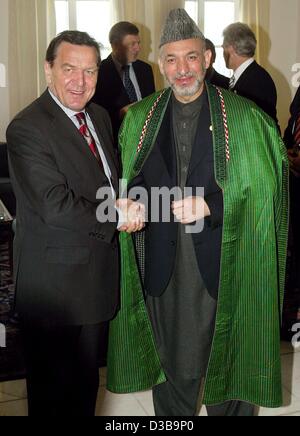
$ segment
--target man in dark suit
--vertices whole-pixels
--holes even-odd
[[[134,24],[127,22],[120,22],[113,26],[109,34],[109,38],[112,48],[112,53],[107,59],[103,61],[100,67],[98,81],[93,101],[102,106],[109,112],[112,123],[114,135],[117,141],[118,132],[124,116],[127,110],[130,105],[155,92],[155,88],[153,72],[150,65],[138,59],[140,51],[140,41],[139,30]]]
[[[30,415],[65,416],[94,416],[99,380],[98,361],[100,337],[104,322],[113,318],[118,308],[119,300],[119,280],[117,218],[104,220],[99,210],[104,198],[103,189],[111,198],[111,214],[115,209],[114,204],[118,189],[118,164],[113,147],[109,117],[105,110],[93,104],[88,104],[95,90],[100,59],[99,48],[96,41],[83,32],[63,32],[52,41],[46,55],[45,70],[48,88],[44,94],[16,116],[8,128],[7,137],[11,176],[17,200],[17,227],[14,248],[16,295],[16,308],[22,320],[27,371],[28,402]],[[127,222],[126,216],[120,230],[132,231],[141,227],[137,221]],[[127,201],[116,202],[120,211],[126,215]]]
[[[229,78],[225,76],[224,76],[216,71],[213,66],[216,60],[216,51],[215,46],[212,41],[206,38],[205,42],[206,44],[206,49],[210,51],[212,56],[211,57],[210,65],[206,73],[206,81],[216,86],[221,87],[225,89],[229,89]]]
[[[269,73],[254,60],[257,43],[256,37],[250,28],[246,24],[240,23],[235,23],[228,26],[223,32],[224,40],[223,44],[224,56],[227,68],[232,69],[233,73],[229,87],[234,92],[253,101],[277,122],[277,92],[274,82]]]

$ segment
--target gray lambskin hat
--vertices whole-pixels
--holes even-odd
[[[205,37],[196,24],[190,17],[184,9],[180,8],[171,10],[163,28],[161,36],[159,48],[168,43],[189,39],[199,39],[205,41]]]

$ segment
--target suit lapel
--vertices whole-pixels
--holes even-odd
[[[173,128],[172,117],[172,99],[170,99],[162,125],[159,133],[157,139],[157,146],[162,158],[162,162],[167,170],[169,176],[172,183],[176,183],[177,168],[176,159],[176,154],[174,134]]]
[[[146,97],[145,89],[144,88],[145,78],[143,72],[140,67],[139,61],[137,61],[132,64],[135,73],[142,97],[142,98]]]
[[[205,156],[209,155],[210,151],[212,154],[213,144],[212,140],[211,119],[208,98],[205,98],[199,117],[198,127],[195,139],[193,146],[188,175],[188,179],[193,172],[199,165]]]
[[[118,70],[112,57],[112,55],[111,54],[107,60],[110,79],[108,84],[107,82],[107,86],[112,88],[116,91],[117,89],[117,93],[114,95],[117,95],[117,101],[113,102],[121,106],[119,107],[123,107],[130,103],[129,98],[127,94],[121,77]]]
[[[101,186],[104,180],[105,176],[104,172],[100,168],[98,163],[88,146],[87,143],[72,121],[56,103],[50,95],[47,90],[40,98],[40,102],[50,115],[52,118],[52,124],[54,131],[60,133],[57,138],[57,142],[69,150],[70,159],[80,159],[81,167],[85,169],[85,162],[89,169],[83,171],[90,176],[93,174],[96,180],[96,185]],[[97,125],[96,121],[94,125]],[[90,172],[92,168],[93,172]]]
[[[109,67],[111,83],[110,87],[111,86],[116,87],[119,89],[124,89],[123,81],[122,80],[115,64],[114,60],[113,59],[111,54],[107,60]]]
[[[188,179],[197,168],[203,160],[205,156],[211,154],[213,159],[213,144],[211,126],[211,118],[208,97],[206,97],[199,116],[198,126],[196,135],[193,146],[188,175]],[[175,142],[172,119],[172,100],[171,98],[156,142],[162,159],[162,163],[167,170],[172,185],[177,184],[177,173],[176,150]]]
[[[244,89],[244,86],[246,90],[247,88],[249,72],[250,74],[252,70],[255,70],[258,64],[254,61],[249,65],[239,78],[234,87],[233,90],[239,92],[240,88]]]
[[[78,130],[75,125],[72,121],[56,103],[52,98],[47,90],[46,92],[41,98],[43,103],[52,117],[53,128],[57,131],[62,138],[65,139],[66,146],[70,148],[73,147],[77,149],[81,149],[89,159],[90,161],[94,163],[94,157],[90,151],[85,140]]]
[[[115,155],[113,151],[113,147],[111,141],[113,140],[108,137],[107,133],[107,129],[104,125],[102,120],[96,118],[94,112],[90,106],[87,111],[92,121],[96,131],[99,140],[104,153],[108,164],[111,171],[111,176],[113,185],[116,190],[118,187],[118,181],[117,164]]]

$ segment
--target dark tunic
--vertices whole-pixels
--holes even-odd
[[[178,224],[178,238],[175,265],[172,277],[166,291],[158,298],[148,296],[147,304],[155,335],[161,361],[166,374],[173,378],[178,377],[185,379],[195,379],[205,375],[214,331],[216,303],[208,293],[199,271],[191,234],[185,232],[185,225]],[[206,96],[204,92],[197,100],[188,104],[181,104],[174,96],[172,102],[172,118],[176,149],[178,186],[183,190],[186,184],[192,151],[198,125],[198,121],[203,103]]]

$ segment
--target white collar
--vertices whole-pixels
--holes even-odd
[[[48,91],[51,96],[53,99],[57,104],[66,114],[70,119],[80,112],[80,111],[74,111],[64,106],[60,101],[53,93],[48,87]],[[85,109],[81,111],[82,112],[86,115],[86,113]]]
[[[248,59],[243,63],[234,71],[235,83],[236,84],[239,79],[248,67],[255,61],[254,58],[249,58],[251,59]]]

